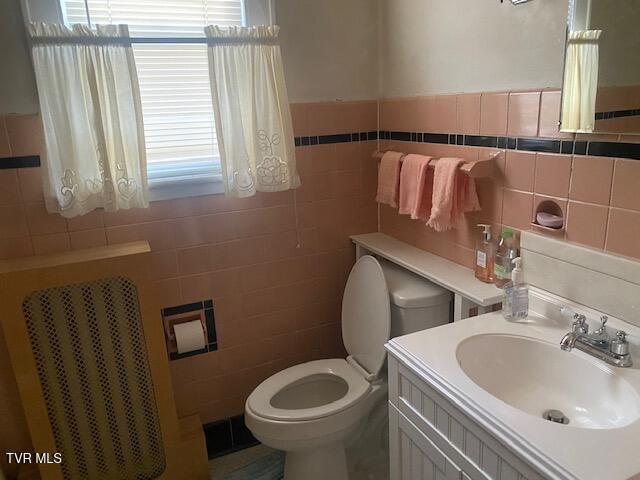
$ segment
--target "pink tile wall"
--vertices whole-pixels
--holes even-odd
[[[552,200],[558,205],[565,216],[565,231],[560,235],[566,240],[640,259],[640,243],[636,241],[640,233],[640,160],[564,155],[505,150],[498,161],[498,174],[493,178],[481,179],[476,182],[483,211],[468,215],[452,232],[436,233],[421,222],[412,220],[385,206],[381,207],[380,230],[407,242],[467,266],[473,267],[473,247],[478,234],[477,223],[491,223],[496,236],[504,225],[520,230],[530,229],[536,206],[542,202]],[[442,131],[456,133],[573,139],[573,135],[559,132],[557,123],[560,105],[560,92],[556,90],[445,95],[440,103],[456,111],[456,128],[447,130],[451,123],[447,115],[428,120],[424,98],[387,99],[380,102],[380,130],[401,131]],[[394,149],[437,156],[456,155],[472,160],[491,151],[487,148],[405,142],[381,141],[381,149]],[[639,137],[628,135],[581,136],[580,140],[592,138],[607,141],[639,142]]]
[[[293,364],[317,358],[344,355],[340,325],[341,293],[355,255],[348,235],[377,231],[377,205],[374,200],[377,181],[377,162],[370,157],[376,146],[374,141],[297,147],[298,168],[303,183],[297,193],[301,248],[296,248],[294,192],[260,194],[247,199],[232,199],[217,195],[153,202],[148,209],[107,213],[99,211],[69,220],[45,212],[39,168],[0,170],[0,258],[10,258],[146,239],[150,241],[157,289],[167,307],[209,298],[214,298],[219,351],[171,362],[175,394],[180,415],[198,413],[204,423],[243,412],[245,399],[254,387],[271,374]],[[296,136],[377,130],[377,101],[300,104],[291,105]],[[40,127],[38,117],[0,117],[0,156],[40,154]],[[14,404],[18,405],[13,378],[0,377],[0,390],[11,391]],[[24,431],[15,433],[14,438],[28,438]],[[0,345],[0,357],[6,353],[3,341]]]

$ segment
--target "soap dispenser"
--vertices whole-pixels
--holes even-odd
[[[487,283],[493,283],[494,257],[494,247],[492,241],[491,230],[491,226],[486,224],[478,224],[478,227],[483,228],[481,239],[476,243],[475,262],[475,276],[480,280]]]
[[[520,257],[516,257],[512,262],[514,266],[511,276],[512,280],[503,287],[503,295],[502,310],[504,318],[511,321],[516,321],[526,319],[528,315],[529,294],[528,290],[528,286],[524,281],[524,277]]]

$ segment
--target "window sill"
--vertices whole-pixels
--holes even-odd
[[[214,179],[191,179],[179,180],[168,182],[159,182],[149,181],[149,202],[157,201],[192,197],[224,193],[224,185],[222,179],[218,178]]]

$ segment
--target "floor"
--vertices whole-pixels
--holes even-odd
[[[389,480],[388,419],[386,398],[372,409],[363,429],[359,434],[356,441],[351,443],[347,449],[347,460],[350,480]],[[263,475],[257,475],[262,480],[281,480],[281,474],[271,472],[282,472],[281,466],[284,458],[276,458],[277,468],[273,469],[274,462],[265,462],[264,457],[271,456],[276,451],[261,444],[209,460],[210,480],[254,480],[256,472],[256,466],[249,466],[255,462]],[[261,467],[267,467],[265,472]]]
[[[276,451],[261,444],[257,446],[249,448],[209,460],[210,480],[224,480],[230,475],[234,478],[246,478],[246,476],[241,474],[239,476],[239,471],[248,465]],[[349,476],[351,480],[386,480],[389,478],[388,471],[388,462],[387,458],[388,452],[380,452],[380,454],[371,456],[365,461],[361,461],[356,464],[350,462],[349,469]],[[273,478],[264,478],[264,480],[281,480],[281,475],[273,475]],[[253,480],[248,478],[245,480]]]
[[[236,452],[212,459],[209,462],[210,480],[222,480],[229,474],[257,460],[274,452],[274,450],[261,444],[256,446],[241,450]]]

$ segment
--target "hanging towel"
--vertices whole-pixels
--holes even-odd
[[[387,204],[393,207],[398,207],[398,201],[400,174],[401,162],[404,154],[399,152],[387,151],[381,160],[378,175],[378,185],[376,201],[382,203]]]
[[[429,163],[433,157],[415,154],[409,154],[403,159],[400,176],[399,209],[399,214],[406,214],[410,215],[412,219],[417,219],[428,220],[431,208],[432,200],[433,178],[432,171],[429,167]]]
[[[459,173],[459,167],[465,160],[458,158],[441,158],[435,166],[431,214],[427,225],[439,232],[452,229],[465,212],[480,210],[474,179],[464,174]]]

